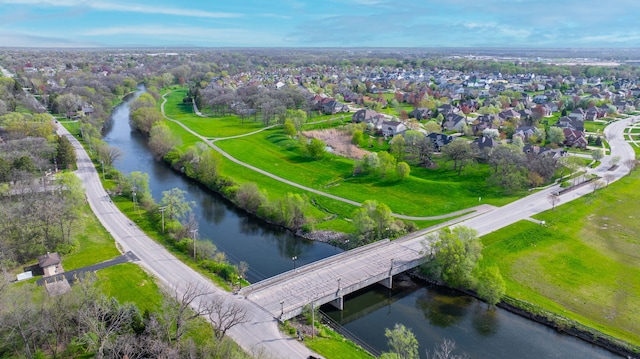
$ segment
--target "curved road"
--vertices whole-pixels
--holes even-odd
[[[166,287],[183,293],[190,284],[205,289],[208,295],[223,296],[230,302],[236,302],[247,310],[249,321],[232,328],[228,333],[247,353],[267,353],[273,357],[297,359],[306,358],[310,355],[316,355],[296,340],[283,335],[278,328],[276,319],[257,305],[236,295],[231,294],[217,287],[209,280],[180,261],[160,245],[147,236],[117,209],[103,188],[96,170],[83,147],[63,126],[59,125],[57,132],[70,140],[76,151],[78,169],[76,173],[85,186],[87,201],[102,224],[115,239],[122,252],[132,251],[140,260],[140,264]]]
[[[235,163],[283,183],[293,186],[312,193],[359,207],[362,205],[361,203],[311,188],[283,178],[241,161],[232,156],[214,144],[215,141],[227,139],[245,137],[265,130],[276,126],[274,125],[246,134],[211,140],[197,133],[179,121],[168,117],[165,113],[164,107],[167,101],[166,96],[171,92],[168,92],[162,96],[163,100],[161,107],[162,116],[166,119],[179,125],[185,130],[198,138],[229,160]],[[450,218],[460,216],[464,214],[469,215],[475,215],[490,211],[495,207],[488,205],[481,205],[442,215],[426,217],[410,216],[392,213],[393,217],[409,220],[436,220]]]

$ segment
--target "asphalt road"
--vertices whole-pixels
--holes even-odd
[[[67,136],[76,150],[78,169],[76,173],[85,186],[87,200],[96,216],[113,237],[123,253],[131,251],[140,259],[139,264],[158,279],[167,289],[183,292],[189,284],[203,288],[212,296],[223,296],[230,302],[238,302],[248,313],[249,321],[230,329],[228,335],[249,353],[265,353],[275,358],[288,358],[295,359],[306,358],[313,353],[295,339],[283,335],[278,329],[276,319],[261,308],[240,296],[234,295],[221,289],[176,258],[163,247],[148,237],[134,224],[125,217],[112,202],[102,186],[97,172],[83,147],[63,126],[58,125],[58,134]]]

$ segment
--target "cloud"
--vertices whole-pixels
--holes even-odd
[[[184,26],[174,26],[152,25],[117,26],[101,28],[87,29],[82,32],[82,36],[88,38],[106,38],[120,36],[126,36],[132,40],[140,42],[143,38],[155,43],[160,43],[164,41],[171,41],[175,43],[198,43],[204,46],[282,46],[286,45],[283,37],[277,34],[260,31],[254,31],[245,29],[231,28],[215,28]]]
[[[212,18],[234,18],[241,17],[243,14],[224,12],[214,12],[195,9],[188,9],[158,6],[153,6],[137,4],[128,4],[115,2],[84,0],[0,0],[0,4],[35,5],[42,5],[56,7],[81,7],[101,11],[128,12],[150,14],[154,14],[171,15],[189,17]]]

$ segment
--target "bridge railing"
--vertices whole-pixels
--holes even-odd
[[[385,239],[370,244],[337,254],[315,262],[299,267],[255,283],[243,288],[238,293],[247,297],[252,291],[260,289],[293,275],[298,275],[312,270],[318,267],[324,266],[330,263],[342,260],[346,257],[357,255],[360,253],[368,251],[373,248],[390,244],[389,239]]]

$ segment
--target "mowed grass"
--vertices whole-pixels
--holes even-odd
[[[223,116],[201,117],[196,115],[193,111],[192,105],[183,103],[182,100],[187,94],[187,89],[178,89],[166,95],[167,101],[165,105],[165,114],[172,119],[177,120],[184,124],[199,134],[206,137],[226,137],[239,135],[249,133],[260,129],[264,127],[262,121],[255,121],[252,116],[243,120],[237,116],[231,115]],[[161,99],[158,103],[162,103]]]
[[[73,252],[62,256],[63,266],[66,271],[84,267],[93,264],[112,259],[120,255],[111,236],[101,224],[92,212],[88,205],[84,205],[79,220],[75,222],[74,239],[76,246]]]
[[[499,189],[486,186],[486,179],[489,169],[484,165],[469,166],[460,176],[450,168],[449,164],[442,163],[438,169],[412,168],[412,176],[401,182],[394,174],[382,179],[378,176],[353,176],[354,161],[338,156],[327,154],[322,160],[314,160],[302,154],[297,141],[289,138],[279,129],[271,129],[250,136],[215,142],[219,147],[238,159],[274,174],[300,184],[359,202],[374,200],[385,203],[396,213],[417,216],[431,216],[444,214],[470,207],[483,203],[502,205],[516,199],[518,196],[505,196]]]
[[[483,237],[485,262],[498,265],[507,285],[507,295],[536,305],[633,344],[640,346],[640,240],[637,234],[640,230],[640,192],[636,190],[640,184],[640,171],[635,173],[597,192],[536,216],[548,224],[544,227],[523,221]]]
[[[137,265],[132,263],[124,263],[97,271],[100,287],[105,294],[115,297],[120,303],[134,303],[143,313],[145,310],[152,311],[156,311],[160,309],[163,300],[163,296],[153,277],[148,274]]]

